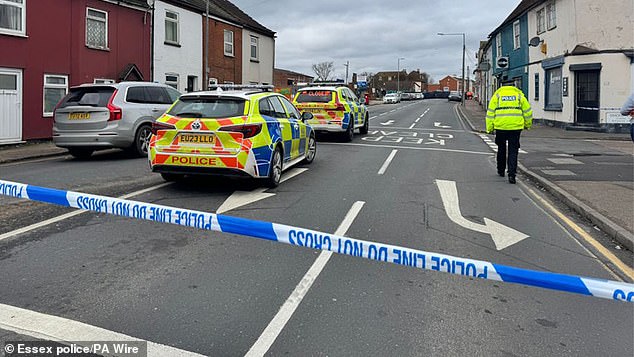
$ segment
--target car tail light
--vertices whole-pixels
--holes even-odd
[[[237,125],[225,126],[218,129],[220,131],[234,132],[238,132],[242,133],[244,138],[249,138],[255,136],[260,132],[262,128],[262,124],[245,124],[241,125]]]
[[[336,108],[335,106],[334,110],[339,111],[345,111],[345,108],[343,104],[339,101],[339,97],[337,93],[335,93],[335,100]]]
[[[159,130],[171,130],[175,129],[175,126],[172,124],[161,122],[154,121],[152,124],[151,130],[152,134],[156,135]]]
[[[114,105],[112,102],[118,91],[119,90],[115,90],[111,96],[107,104],[107,107],[110,113],[109,120],[110,121],[121,120],[122,118],[122,111],[120,107]]]

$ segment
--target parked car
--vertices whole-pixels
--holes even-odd
[[[110,84],[84,84],[71,88],[69,92],[60,102],[54,111],[53,141],[56,146],[68,149],[70,154],[78,158],[89,158],[95,150],[113,148],[120,148],[125,149],[136,155],[143,156],[147,155],[147,149],[150,136],[152,122],[166,111],[178,97],[182,94],[170,86],[164,84],[144,82],[122,82]]]
[[[327,132],[340,133],[344,141],[351,141],[354,134],[354,130],[358,128],[361,134],[367,134],[369,129],[369,113],[364,100],[359,98],[346,86],[342,84],[332,83],[313,83],[312,85],[299,89],[294,98],[293,102],[301,112],[311,112],[314,118],[308,121],[315,131],[320,132]]]
[[[166,181],[178,180],[185,175],[202,175],[241,176],[263,179],[268,187],[274,187],[279,184],[283,170],[301,162],[312,163],[316,154],[316,143],[314,131],[306,122],[314,117],[308,112],[301,114],[286,97],[272,91],[272,86],[235,85],[231,86],[222,85],[216,91],[195,92],[182,95],[174,105],[154,123],[149,148],[149,158],[151,170],[160,173]]]
[[[393,103],[393,104],[398,103],[401,101],[401,98],[399,94],[397,93],[387,93],[383,98],[383,102],[384,104]]]
[[[462,100],[462,96],[461,92],[456,91],[452,91],[449,93],[448,100],[449,101],[456,101],[460,102]]]

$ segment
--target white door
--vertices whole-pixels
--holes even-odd
[[[16,143],[21,142],[22,136],[22,71],[14,69],[0,68],[0,144]]]

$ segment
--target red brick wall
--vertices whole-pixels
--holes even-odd
[[[242,30],[239,28],[226,23],[210,19],[209,22],[209,34],[207,43],[209,46],[209,69],[208,78],[217,78],[219,83],[221,84],[227,81],[237,84],[242,84]],[[224,30],[233,31],[234,39],[234,56],[229,56],[224,55]],[[205,20],[203,17],[203,32],[205,28]],[[202,52],[205,53],[205,47]],[[203,60],[203,66],[205,65]]]

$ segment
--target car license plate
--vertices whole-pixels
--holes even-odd
[[[72,120],[90,119],[90,113],[69,113],[69,119]]]
[[[184,144],[206,144],[210,145],[214,143],[214,135],[210,133],[204,133],[206,134],[200,133],[202,134],[180,134],[179,143]]]

